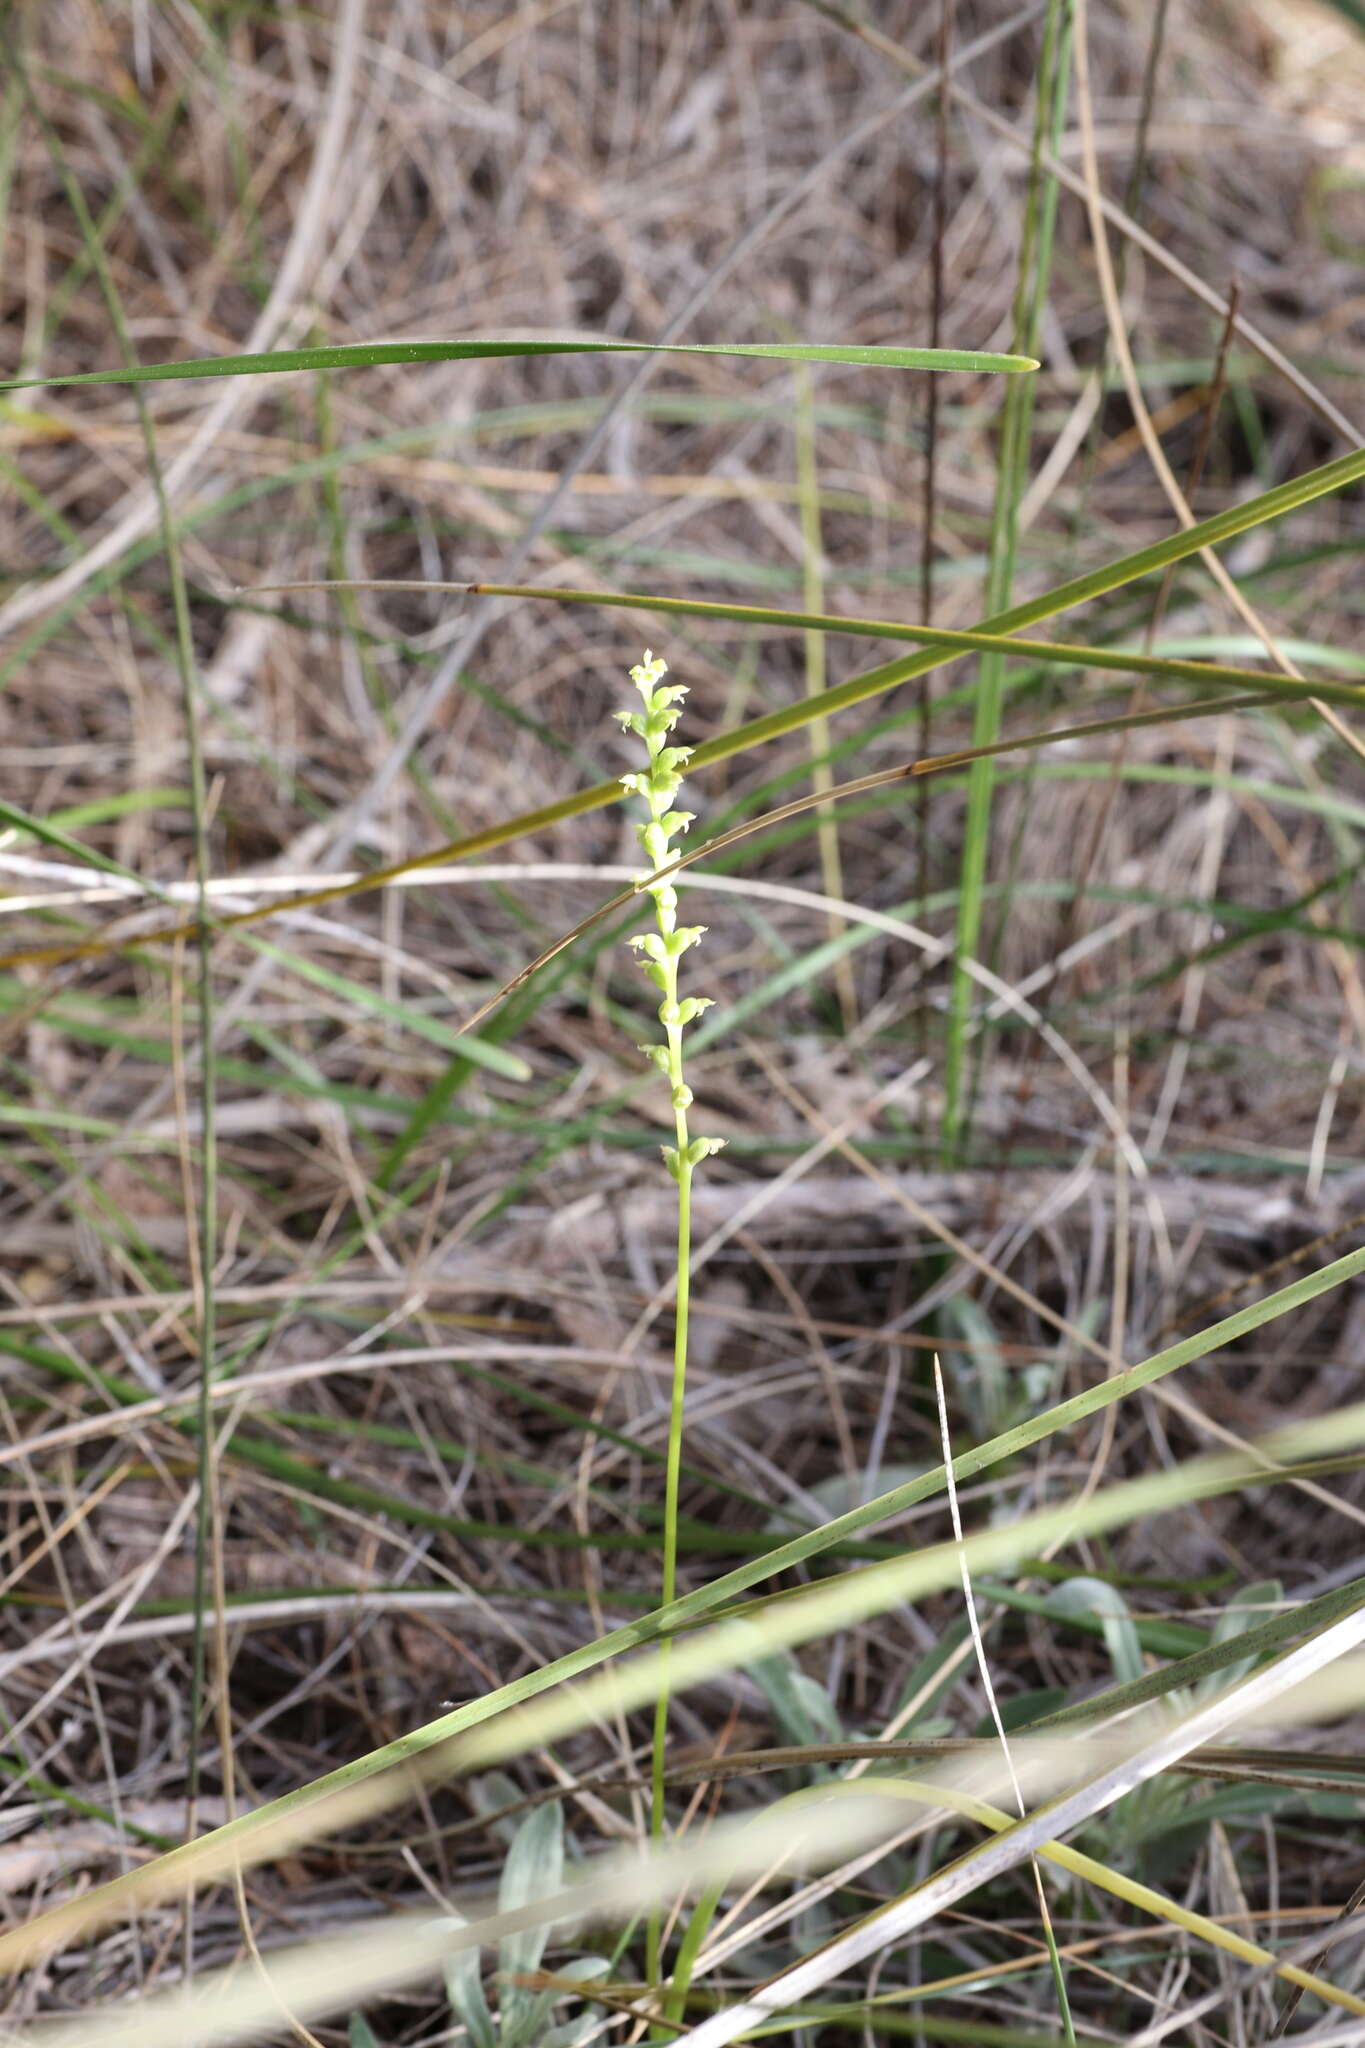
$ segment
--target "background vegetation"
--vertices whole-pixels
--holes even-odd
[[[1364,33],[1355,8],[1306,0],[1004,1],[528,0],[526,5],[53,0],[3,10],[0,472],[0,1116],[1,1960],[13,2041],[303,2039],[355,2047],[798,2032],[809,2043],[1360,2039],[1361,1784],[1352,1647],[1362,1605],[1362,969]],[[685,684],[691,845],[754,824],[678,880],[712,1007],[687,1033],[693,1126],[726,1142],[698,1171],[677,1564],[681,1605],[659,1624],[674,1289],[669,1090],[636,1047],[656,1034],[622,904],[498,1000],[525,967],[629,884],[641,860],[619,777],[641,763],[615,720],[646,646]],[[1147,1712],[1083,1760],[1097,1791],[1064,1840],[991,1833],[1077,1780],[1080,1739],[1000,1741],[1094,1698]],[[743,344],[752,354],[457,353],[325,367],[318,350],[450,338]],[[788,343],[1025,354],[1035,375],[783,359]],[[656,1641],[671,1647],[666,1855],[645,1867]],[[289,371],[129,384],[127,366],[276,352]],[[746,1994],[815,1957],[776,2021],[741,2011]],[[658,1895],[666,1990],[652,1983],[645,1908]]]

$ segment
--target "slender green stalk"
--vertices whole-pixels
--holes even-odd
[[[691,1246],[691,1166],[686,1160],[685,1118],[678,1111],[679,1153],[684,1162],[677,1173],[676,1289],[674,1351],[667,1452],[663,1536],[662,1598],[666,1604],[676,1596],[680,1476],[685,1404]],[[662,1841],[665,1821],[665,1766],[669,1696],[667,1672],[668,1648],[665,1644],[660,1689],[655,1702],[651,1762],[650,1834],[653,1841]],[[657,1908],[651,1914],[647,1925],[648,1973],[651,1983],[657,1982],[660,1974],[660,1915]]]
[[[957,1163],[968,1122],[968,1044],[973,985],[964,963],[975,956],[980,938],[995,772],[989,755],[975,763],[970,776],[961,873],[961,902],[944,1067],[943,1155],[947,1164]],[[1014,335],[1039,337],[1050,267],[1056,184],[1042,169],[1045,142],[1055,147],[1067,95],[1067,0],[1049,0],[1040,62],[1033,159],[1014,312]],[[986,609],[992,615],[1007,610],[1012,592],[1018,533],[1018,508],[1027,481],[1032,385],[1021,386],[1026,403],[1012,403],[1008,392],[1002,416],[999,471],[993,509]],[[999,653],[988,653],[980,662],[972,744],[985,747],[999,738],[1004,692],[1004,667]]]
[[[800,366],[794,374],[796,403],[795,426],[801,527],[803,604],[811,614],[820,614],[824,609],[823,553],[813,386],[810,371]],[[820,810],[817,834],[823,892],[836,903],[844,898],[844,888],[837,819],[832,809]],[[811,700],[821,699],[827,688],[826,647],[824,632],[816,628],[804,632],[806,696]],[[818,791],[829,789],[834,778],[828,761],[829,737],[827,722],[817,717],[809,725],[808,738],[812,761],[812,786]],[[845,1031],[851,1031],[857,1021],[857,1000],[851,960],[844,954],[833,970]],[[837,938],[846,928],[842,917],[832,910],[826,917],[830,938]],[[931,376],[930,389],[938,388]]]
[[[199,1150],[196,1313],[198,1352],[197,1457],[194,1574],[195,1625],[191,1661],[189,1731],[186,1770],[188,1808],[193,1815],[201,1790],[202,1746],[198,1739],[207,1695],[208,1667],[209,1559],[212,1534],[212,1381],[216,1343],[217,1145],[213,962],[214,933],[209,914],[208,794],[200,721],[200,697],[187,589],[176,526],[161,467],[150,409],[140,388],[133,394],[148,474],[157,505],[159,538],[165,554],[175,625],[174,647],[180,682],[193,821],[193,874],[196,890],[195,989],[200,1057],[199,1087],[202,1134]],[[17,51],[10,51],[23,92],[61,180],[130,378],[138,376],[135,348],[102,240],[55,130],[33,92],[29,75]],[[192,1957],[193,1899],[187,1896],[186,1954]]]
[[[683,953],[702,938],[704,928],[677,925],[677,894],[670,877],[645,883],[655,905],[656,929],[629,939],[662,997],[658,1010],[665,1041],[640,1048],[668,1080],[674,1117],[675,1144],[663,1148],[664,1161],[677,1187],[677,1219],[674,1359],[666,1463],[662,1585],[664,1605],[675,1599],[690,1287],[691,1189],[694,1166],[721,1148],[722,1139],[691,1137],[687,1115],[693,1097],[684,1075],[683,1036],[686,1026],[711,1005],[710,997],[679,997],[678,966]],[[654,876],[677,861],[673,839],[686,830],[694,815],[673,806],[692,749],[667,744],[680,715],[686,686],[662,684],[667,665],[649,652],[630,673],[643,701],[643,710],[616,713],[624,728],[644,740],[649,766],[620,778],[624,789],[645,799],[650,817],[637,828]],[[663,1838],[665,1811],[664,1764],[669,1698],[665,1665],[656,1702],[653,1737],[650,1833],[655,1842]],[[661,1916],[655,1907],[647,1924],[648,1975],[653,1984],[659,1980]]]

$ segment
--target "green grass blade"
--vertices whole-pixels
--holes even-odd
[[[1167,566],[1290,513],[1365,477],[1364,447],[1147,546],[1069,580],[982,623],[980,632],[1007,635],[1164,570]],[[804,699],[698,744],[692,758],[692,771],[726,760],[803,727],[814,717],[826,717],[866,702],[935,667],[949,657],[932,644],[925,651],[881,664],[810,700]],[[423,857],[428,863],[472,856],[622,799],[620,784],[614,778],[474,834]],[[679,601],[604,596],[597,601],[665,611]],[[368,881],[376,886],[401,869],[379,869]],[[1266,686],[1266,678],[1255,674],[1257,686]],[[477,594],[483,586],[465,586]]]
[[[980,938],[996,768],[989,750],[999,738],[1004,694],[1004,670],[999,654],[991,652],[980,663],[973,715],[972,744],[979,751],[970,774],[962,851],[957,938],[945,1048],[942,1150],[946,1164],[957,1163],[968,1114],[966,1098],[973,985],[964,963],[976,955]],[[1043,31],[1031,165],[1014,314],[1014,345],[1031,353],[1037,347],[1048,287],[1057,186],[1042,166],[1045,141],[1058,146],[1069,86],[1069,12],[1062,0],[1049,0]],[[1003,410],[986,588],[986,610],[995,614],[1007,607],[1014,580],[1018,539],[1018,510],[1028,483],[1033,385],[1022,383],[1007,387]]]
[[[503,1078],[522,1083],[532,1080],[532,1071],[525,1060],[489,1040],[459,1030],[416,1007],[393,1001],[368,985],[339,974],[300,954],[258,939],[255,946],[303,981],[322,989],[354,1009],[395,1024],[427,1042],[464,1057],[471,1063]]]
[[[1040,367],[1035,359],[1015,354],[907,347],[778,343],[764,344],[672,344],[578,339],[534,340],[490,338],[335,345],[140,365],[60,376],[0,380],[0,390],[119,383],[140,383],[455,361],[593,354],[665,354],[741,357],[772,361],[972,373],[1028,373]]]
[[[576,1678],[721,1608],[764,1579],[808,1563],[835,1542],[942,1490],[946,1476],[941,1466],[900,1488],[782,1545],[653,1613],[618,1629],[178,1850],[150,1871],[115,1878],[92,1894],[0,1939],[0,1972],[23,1966],[62,1934],[132,1906],[160,1887],[176,1889],[223,1852],[241,1856],[256,1836],[316,1828],[324,1802],[394,1768],[406,1788],[407,1768],[461,1736],[461,1761],[482,1768],[500,1753],[496,1745],[469,1747],[465,1739],[480,1725]],[[954,1477],[959,1483],[1365,1272],[1364,1247],[954,1459]],[[1245,1484],[1246,1462],[1221,1458],[1109,1487],[1083,1504],[1071,1502],[969,1539],[973,1567],[993,1570],[1019,1550],[1102,1531],[1176,1501]],[[765,1651],[880,1612],[879,1603],[917,1597],[932,1585],[955,1583],[962,1554],[955,1544],[886,1563],[800,1594],[766,1616]],[[676,1684],[688,1684],[732,1659],[751,1657],[760,1641],[754,1622],[745,1622],[739,1637],[730,1629],[673,1646]],[[1365,1409],[1297,1426],[1272,1448],[1279,1455],[1317,1450],[1324,1438],[1342,1446],[1365,1426]],[[552,1739],[593,1709],[585,1689],[552,1717],[540,1708],[533,1722],[510,1730],[512,1742]],[[651,1698],[652,1667],[636,1669],[628,1697]],[[1245,1658],[1256,1645],[1254,1629],[1226,1646],[1232,1660]],[[629,1703],[620,1675],[613,1706]]]
[[[1164,656],[1134,649],[1032,639],[984,628],[954,629],[849,615],[664,596],[645,592],[511,584],[446,582],[410,579],[319,580],[248,587],[252,595],[308,589],[347,591],[358,589],[444,591],[463,596],[508,598],[648,612],[664,616],[707,618],[747,628],[771,627],[811,634],[836,633],[921,644],[948,657],[975,652],[1065,667],[1092,668],[1122,676],[1141,675],[1162,681],[1189,681],[1214,687],[1262,689],[1269,695],[1296,702],[1319,696],[1365,710],[1365,686],[1345,678],[1310,682],[1270,671],[1190,658],[1176,651]],[[811,694],[811,724],[822,727],[833,691],[826,689]],[[1341,666],[1349,670],[1357,660],[1342,654]]]
[[[0,798],[0,824],[21,832],[92,869],[133,884],[149,897],[170,900],[160,888],[112,858],[74,838],[54,819],[39,819]],[[157,790],[143,793],[130,792],[126,801],[111,799],[82,807],[66,814],[67,823],[81,816],[87,822],[162,802],[186,803],[183,791]]]
[[[187,1788],[191,1810],[199,1795],[202,1746],[198,1738],[205,1712],[208,1657],[209,1556],[214,1511],[210,1389],[216,1349],[217,1178],[213,939],[207,910],[210,871],[208,785],[202,741],[199,684],[188,597],[177,532],[164,480],[150,411],[143,393],[136,393],[136,410],[170,584],[193,819],[193,874],[197,897],[194,1003],[199,1045],[198,1092],[202,1131],[198,1161],[196,1234],[198,1262],[194,1288],[199,1407],[199,1446],[194,1558],[195,1620],[190,1689],[190,1759]],[[75,219],[126,367],[136,370],[135,351],[109,261],[80,184],[72,172],[58,135],[35,94],[18,48],[9,51],[32,117],[41,133]]]

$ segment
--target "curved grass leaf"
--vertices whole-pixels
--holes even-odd
[[[1045,664],[1145,676],[1164,681],[1188,681],[1220,688],[1256,689],[1295,702],[1317,697],[1365,711],[1365,684],[1329,679],[1312,682],[1270,671],[1170,655],[1024,638],[985,629],[947,629],[922,624],[629,592],[536,585],[447,582],[422,579],[321,579],[246,587],[244,594],[257,595],[303,590],[399,590],[452,593],[467,596],[548,601],[726,621],[734,624],[905,641],[943,651],[946,656],[979,652]],[[821,703],[832,693],[824,690],[814,702]],[[1342,655],[1342,666],[1351,666],[1351,657]],[[961,758],[979,757],[978,748]]]
[[[634,1649],[672,1635],[673,1682],[680,1688],[735,1663],[804,1641],[832,1626],[842,1627],[956,1580],[962,1552],[951,1543],[826,1581],[774,1606],[759,1620],[724,1620],[699,1635],[675,1640],[685,1624],[725,1607],[755,1584],[802,1565],[837,1542],[942,1490],[946,1476],[941,1465],[906,1486],[788,1542],[660,1609],[625,1625],[169,1854],[0,1937],[0,1973],[17,1969],[123,1910],[178,1891],[236,1860],[255,1861],[309,1835],[395,1801],[436,1769],[485,1768],[513,1749],[560,1738],[610,1694],[613,1711],[652,1698],[658,1677],[653,1657],[606,1675],[492,1731],[483,1725]],[[1135,1366],[1111,1377],[953,1460],[957,1484],[1365,1271],[1364,1247]],[[1114,1486],[1098,1497],[1036,1512],[1021,1523],[985,1530],[967,1541],[974,1570],[997,1568],[1026,1549],[1097,1533],[1197,1496],[1240,1488],[1253,1468],[1244,1459],[1219,1457]],[[1365,1407],[1299,1425],[1260,1450],[1274,1459],[1352,1442],[1365,1431]],[[1219,1647],[1228,1663],[1244,1658],[1255,1646],[1258,1630]],[[388,1788],[369,1782],[392,1772]]]
[[[487,338],[335,345],[194,359],[64,375],[2,380],[0,390],[119,383],[141,383],[467,360],[567,355],[656,353],[750,357],[763,360],[972,373],[1018,373],[1035,371],[1040,365],[1030,357],[988,352],[889,346],[802,344],[660,344],[612,340]]]
[[[1365,449],[1360,449],[1269,491],[1056,587],[983,623],[979,632],[1006,635],[1156,572],[1201,550],[1294,511],[1365,476]],[[481,854],[624,798],[620,782],[613,778],[407,860],[378,868],[359,880],[330,886],[217,921],[220,930],[257,922],[283,911],[312,907],[376,888],[421,868]],[[880,695],[948,660],[941,648],[932,647],[871,668],[817,697],[804,699],[702,742],[693,753],[693,772]],[[74,946],[29,948],[0,956],[0,967],[101,957],[119,949],[120,941],[95,938]],[[183,926],[144,936],[141,943],[187,936],[195,927]],[[676,601],[643,600],[659,610]],[[641,604],[642,600],[613,598],[612,602]],[[1257,687],[1268,687],[1267,679],[1256,673]],[[1320,683],[1313,694],[1326,694]]]

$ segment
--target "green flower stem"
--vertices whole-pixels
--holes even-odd
[[[678,970],[681,955],[700,940],[704,928],[678,926],[676,889],[670,879],[643,879],[645,891],[654,900],[656,929],[630,939],[662,997],[657,1011],[665,1041],[640,1048],[668,1080],[674,1119],[675,1144],[663,1148],[665,1162],[677,1188],[677,1219],[674,1363],[666,1461],[662,1594],[665,1605],[675,1600],[690,1287],[691,1191],[695,1166],[720,1148],[722,1140],[690,1137],[687,1113],[693,1098],[684,1073],[683,1038],[686,1027],[710,1005],[710,998],[679,995]],[[673,807],[691,749],[667,744],[680,715],[685,687],[661,683],[667,666],[647,651],[643,663],[630,671],[644,709],[616,714],[623,726],[645,742],[649,767],[621,778],[625,789],[646,799],[650,817],[637,828],[654,876],[678,857],[672,841],[690,825],[693,814]],[[652,1753],[650,1834],[653,1841],[662,1841],[665,1821],[665,1759],[669,1698],[666,1643],[661,1649],[659,1690],[656,1700]],[[651,1985],[661,1982],[661,1913],[655,1907],[647,1921],[647,1973]]]
[[[677,1177],[677,1228],[674,1360],[667,1451],[663,1545],[662,1596],[665,1605],[676,1597],[677,1535],[686,1374],[690,1277],[691,1197],[693,1166],[687,1162]],[[669,1707],[669,1643],[665,1641],[660,1645],[659,1688],[655,1703],[651,1763],[650,1841],[662,1843],[666,1816],[665,1764]],[[660,1985],[662,1973],[660,1908],[653,1907],[646,1925],[647,1977],[652,1986]],[[679,1152],[686,1161],[687,1145],[685,1111],[675,1111]]]

